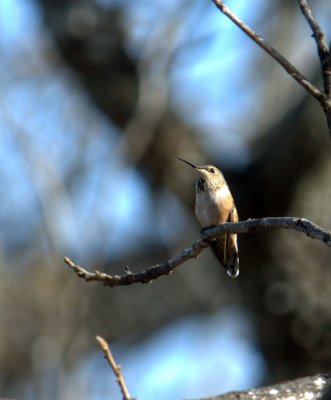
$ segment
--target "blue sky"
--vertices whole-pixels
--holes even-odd
[[[2,168],[1,180],[11,186],[0,210],[0,215],[6,224],[13,225],[13,216],[5,211],[15,203],[16,218],[32,220],[48,203],[41,204],[42,196],[52,189],[51,185],[60,183],[74,166],[80,152],[84,151],[84,162],[90,173],[84,175],[84,181],[76,183],[75,191],[80,194],[59,192],[52,207],[57,217],[45,222],[51,237],[61,237],[56,246],[71,248],[75,254],[81,251],[81,243],[77,243],[72,232],[79,230],[83,232],[82,226],[86,226],[89,215],[96,214],[94,227],[89,223],[84,238],[95,251],[103,251],[93,239],[98,229],[103,228],[102,234],[109,235],[114,228],[118,234],[111,245],[115,254],[119,250],[128,226],[138,237],[151,220],[148,188],[140,177],[128,166],[124,164],[122,150],[115,151],[119,132],[98,110],[92,109],[79,84],[63,64],[59,63],[55,69],[44,53],[55,54],[51,38],[43,30],[40,11],[35,1],[7,0],[0,3],[1,32],[0,49],[2,53],[2,99],[0,148]],[[234,52],[230,51],[246,38],[211,5],[206,8],[201,1],[189,10],[182,26],[177,27],[178,33],[174,45],[184,49],[174,59],[170,77],[170,99],[180,116],[190,124],[200,129],[206,143],[227,161],[245,162],[248,156],[245,144],[246,130],[229,128],[229,122],[241,107],[246,110],[248,116],[252,110],[246,106],[251,100],[251,91],[241,90],[242,95],[232,98],[238,82],[237,74],[231,66],[235,59],[246,58],[252,46]],[[165,3],[160,2],[144,3],[128,2],[126,9],[126,20],[129,27],[127,47],[138,57],[147,41],[160,28],[160,34],[176,16],[176,2]],[[21,240],[17,232],[8,234],[1,238],[5,248],[12,245],[16,239]],[[254,20],[247,12],[251,9],[247,5],[238,7],[239,2],[234,2],[235,10]],[[80,141],[88,130],[92,132],[88,146],[82,148]],[[160,70],[165,67],[160,60],[149,73],[156,74],[156,81]],[[186,44],[188,30],[193,44]],[[99,201],[101,196],[109,198],[109,202]],[[121,182],[120,191],[114,183]],[[27,209],[36,211],[28,216]],[[168,237],[167,231],[158,234]],[[24,205],[20,200],[23,196],[25,200]],[[204,24],[199,18],[202,14]],[[94,195],[100,190],[100,196]]]
[[[209,316],[201,315],[192,315],[174,322],[156,332],[134,347],[124,343],[113,343],[111,347],[114,358],[121,364],[124,377],[131,395],[143,400],[151,400],[157,398],[161,400],[205,397],[233,390],[241,390],[260,385],[265,369],[265,365],[258,348],[254,343],[254,334],[249,320],[240,310],[234,307],[230,307],[226,310]],[[99,351],[91,357],[86,358],[76,370],[68,378],[68,384],[73,390],[78,387],[82,392],[78,395],[92,399],[103,399],[108,397],[119,398],[119,390],[112,373]],[[95,380],[87,379],[95,373]]]

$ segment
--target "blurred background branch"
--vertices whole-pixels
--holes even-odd
[[[315,38],[321,65],[321,70],[323,78],[324,92],[320,90],[301,73],[294,65],[263,38],[236,16],[226,4],[220,0],[213,0],[218,9],[230,19],[260,47],[267,53],[288,72],[290,76],[294,79],[310,93],[314,97],[319,101],[325,113],[330,135],[331,137],[331,56],[324,33],[314,17],[307,1],[298,0],[302,12],[310,26],[313,32],[313,37]]]

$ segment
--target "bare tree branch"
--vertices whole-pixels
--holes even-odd
[[[104,353],[105,357],[114,373],[116,377],[116,381],[118,382],[121,392],[122,392],[123,400],[132,400],[132,398],[131,398],[128,390],[121,370],[121,366],[116,363],[113,357],[108,344],[105,339],[99,336],[96,336],[96,339],[100,347]]]
[[[230,19],[245,33],[257,44],[275,60],[299,83],[312,95],[319,101],[325,97],[323,93],[316,86],[309,82],[307,78],[292,64],[280,53],[261,36],[252,29],[238,17],[225,5],[223,1],[219,0],[212,0],[218,9]]]
[[[331,56],[329,47],[327,43],[325,35],[323,31],[316,20],[306,0],[298,0],[301,10],[309,25],[313,33],[313,36],[316,42],[319,57],[321,65],[323,79],[324,91],[328,99],[329,107],[331,106]]]
[[[306,0],[298,0],[301,10],[306,19],[310,26],[311,30],[312,30],[314,39],[315,39],[318,50],[318,53],[321,60],[327,57],[328,57],[329,53],[329,47],[328,47],[325,35],[315,18]]]
[[[318,100],[325,114],[330,135],[331,135],[331,59],[329,50],[325,38],[324,34],[314,18],[306,0],[298,0],[302,11],[307,19],[313,31],[317,43],[321,62],[324,85],[324,92],[322,91],[312,83],[291,63],[276,49],[239,18],[226,6],[222,0],[212,0],[218,9],[231,20],[258,45],[278,63],[302,86],[316,99]]]
[[[321,374],[278,383],[271,386],[263,387],[241,391],[235,391],[211,397],[205,397],[202,399],[194,399],[197,400],[257,400],[272,399],[276,400],[287,399],[310,399],[314,400],[319,399],[325,400],[330,399],[331,389],[330,391],[331,378],[330,374],[326,373],[325,374],[321,373]]]
[[[87,281],[101,281],[104,285],[113,287],[118,286],[129,285],[135,283],[149,283],[153,280],[163,275],[169,274],[177,267],[190,259],[198,257],[204,248],[208,247],[210,241],[215,238],[226,233],[236,233],[238,234],[259,232],[271,228],[276,228],[293,229],[303,233],[307,236],[313,239],[317,239],[323,242],[331,248],[331,232],[320,227],[307,219],[295,217],[268,217],[259,219],[251,219],[235,223],[226,223],[210,228],[204,230],[201,234],[201,238],[194,242],[190,248],[185,249],[178,255],[162,264],[153,266],[141,272],[132,273],[127,266],[123,275],[111,275],[97,271],[91,272],[77,265],[68,257],[64,258],[65,262],[73,269],[77,276]]]
[[[189,248],[183,250],[180,254],[164,263],[164,264],[153,266],[141,272],[132,273],[127,266],[123,275],[111,275],[97,271],[93,272],[90,272],[75,264],[70,258],[66,257],[64,259],[66,263],[70,266],[79,277],[84,279],[87,281],[100,281],[106,286],[112,286],[110,287],[128,285],[135,283],[149,283],[153,280],[163,275],[166,275],[170,273],[177,267],[189,259],[196,258],[201,253],[203,249],[209,245],[208,240],[199,239]]]

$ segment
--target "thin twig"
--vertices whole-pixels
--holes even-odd
[[[131,398],[128,390],[121,370],[121,366],[116,363],[113,357],[108,344],[105,339],[99,336],[96,336],[96,339],[100,347],[104,353],[105,357],[113,371],[116,377],[116,381],[117,381],[123,396],[123,400],[132,400],[132,398]]]
[[[212,0],[218,9],[231,20],[247,35],[279,64],[302,86],[316,99],[318,100],[325,114],[330,135],[331,135],[331,59],[330,52],[325,52],[328,48],[326,43],[325,36],[314,18],[305,0],[299,0],[300,6],[312,29],[318,46],[320,59],[321,59],[323,80],[324,84],[324,92],[312,83],[291,63],[276,49],[233,13],[229,8],[222,0]],[[302,8],[301,4],[303,4],[304,8]]]
[[[321,60],[328,56],[329,52],[329,48],[326,39],[325,35],[314,16],[311,9],[308,4],[307,0],[298,0],[301,10],[309,25],[313,33],[314,38],[318,49],[318,53]]]
[[[324,92],[328,99],[328,101],[325,106],[330,108],[328,110],[331,114],[331,56],[329,47],[324,33],[313,14],[311,9],[308,4],[307,0],[298,0],[301,10],[309,25],[312,31],[316,44],[321,65],[322,74],[323,78]]]
[[[112,286],[110,287],[129,285],[135,283],[149,283],[163,275],[166,275],[170,273],[177,267],[189,259],[196,258],[202,252],[203,248],[208,247],[209,243],[208,240],[199,239],[189,248],[183,250],[180,254],[160,265],[153,266],[141,272],[133,273],[126,268],[126,269],[123,275],[111,275],[97,271],[93,272],[90,272],[74,263],[70,258],[66,257],[64,259],[67,264],[72,268],[78,277],[82,278],[86,281],[100,281],[106,286]]]
[[[177,267],[190,259],[195,258],[209,245],[209,241],[217,237],[226,233],[233,233],[238,234],[259,232],[271,228],[293,229],[303,233],[310,238],[320,240],[331,248],[331,232],[320,227],[307,219],[295,217],[267,217],[259,219],[251,219],[235,223],[225,223],[212,228],[207,229],[202,232],[201,238],[194,242],[191,247],[183,250],[180,254],[175,257],[170,259],[163,264],[153,266],[141,272],[133,273],[127,268],[123,275],[111,275],[97,271],[91,272],[77,265],[69,258],[65,257],[65,262],[73,269],[77,276],[87,281],[101,281],[104,285],[113,287],[118,286],[129,285],[135,283],[149,283],[153,280],[170,273]]]

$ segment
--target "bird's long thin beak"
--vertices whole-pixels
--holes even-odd
[[[195,169],[197,168],[197,166],[190,162],[184,159],[177,156],[176,158],[186,163]]]

